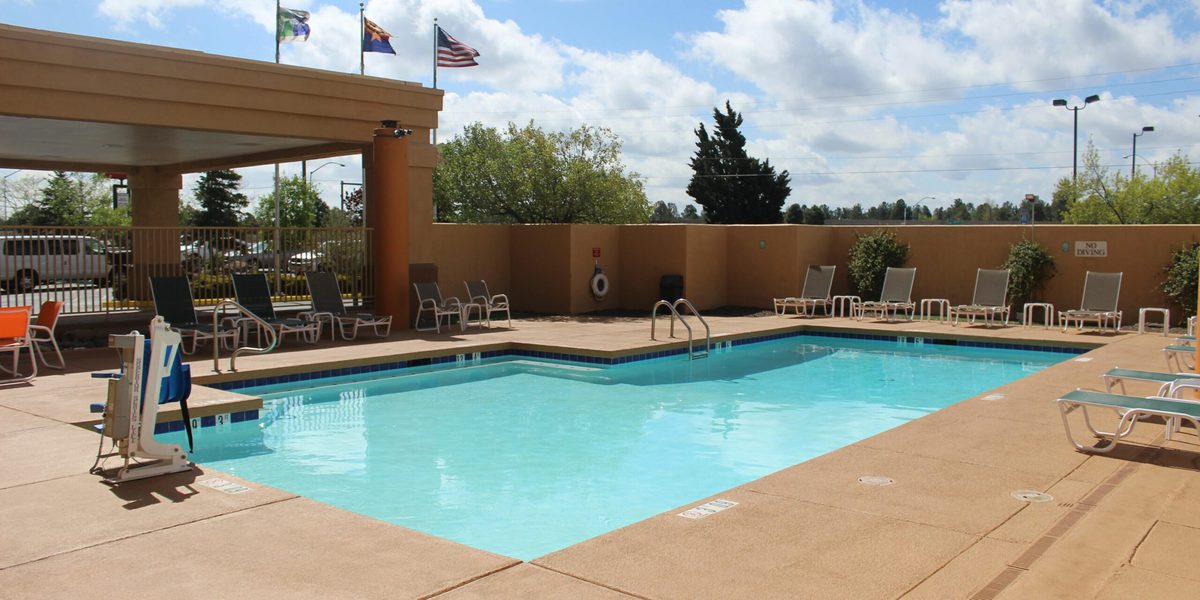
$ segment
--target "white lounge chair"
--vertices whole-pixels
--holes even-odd
[[[458,317],[461,330],[465,330],[466,323],[462,302],[456,297],[443,298],[436,282],[413,282],[418,301],[418,311],[414,318],[414,328],[418,331],[425,331],[434,330],[440,333],[440,323],[443,317],[447,317],[447,322],[449,326],[449,317],[453,316]],[[435,327],[420,327],[421,315],[426,312],[432,313]]]
[[[1197,350],[1195,346],[1183,344],[1179,345],[1170,345],[1163,348],[1163,352],[1167,361],[1168,368],[1178,371],[1191,371],[1195,369],[1195,358]]]
[[[790,307],[797,316],[813,316],[817,307],[822,307],[828,316],[832,302],[831,291],[836,266],[832,265],[819,266],[815,265],[808,265],[806,272],[805,280],[800,296],[773,299],[775,313],[780,316],[785,316]]]
[[[1124,381],[1140,381],[1159,384],[1159,390],[1156,395],[1166,395],[1171,385],[1182,379],[1193,378],[1198,376],[1194,373],[1181,371],[1172,373],[1126,369],[1115,367],[1105,372],[1102,376],[1107,391],[1111,393],[1114,387],[1119,386],[1122,394],[1126,393]]]
[[[1190,421],[1200,434],[1200,402],[1165,396],[1131,396],[1079,389],[1075,389],[1056,400],[1068,439],[1077,450],[1084,452],[1103,453],[1111,452],[1119,440],[1129,435],[1142,416],[1158,416],[1167,420],[1167,438],[1170,439],[1172,432],[1178,431],[1177,424],[1182,420]],[[1078,409],[1083,414],[1085,423],[1090,432],[1101,440],[1090,446],[1079,443],[1072,434],[1068,414]],[[1112,432],[1099,430],[1093,425],[1088,411],[1089,406],[1114,410],[1120,415],[1117,425]],[[1184,389],[1200,389],[1200,380],[1185,380],[1174,385],[1170,391],[1173,395]]]
[[[915,304],[911,299],[911,293],[915,276],[916,268],[902,268],[888,267],[886,273],[879,301],[870,301],[857,304],[855,309],[859,321],[863,320],[866,313],[870,312],[877,318],[885,318],[890,322],[895,314],[901,311],[906,312],[909,320],[913,319]]]
[[[491,294],[485,280],[463,281],[467,291],[468,303],[478,305],[490,328],[493,313],[505,313],[508,321],[508,327],[512,328],[510,306],[506,294]]]
[[[1003,317],[1003,324],[1007,326],[1010,315],[1010,309],[1007,302],[1007,295],[1010,272],[1006,269],[1001,270],[985,269],[979,268],[977,272],[977,276],[972,300],[970,304],[954,306],[950,309],[951,325],[956,326],[960,318],[966,317],[973,325],[978,317],[982,317],[986,326],[991,327],[999,317]]]
[[[1119,292],[1123,273],[1102,273],[1088,271],[1085,277],[1085,282],[1080,310],[1059,311],[1059,319],[1063,327],[1063,332],[1067,331],[1071,323],[1075,323],[1080,330],[1085,322],[1094,321],[1102,332],[1111,324],[1114,332],[1119,332],[1123,314],[1118,308]]]

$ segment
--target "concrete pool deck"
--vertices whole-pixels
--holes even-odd
[[[739,504],[697,521],[675,516],[709,497],[525,563],[350,513],[199,465],[196,471],[110,487],[88,472],[99,441],[95,434],[75,425],[92,419],[86,404],[103,401],[105,384],[87,373],[118,366],[110,350],[69,352],[67,373],[49,371],[30,384],[0,391],[0,597],[82,597],[123,590],[135,596],[341,598],[740,598],[1192,598],[1200,577],[1189,552],[1200,543],[1200,445],[1189,428],[1171,442],[1142,445],[1161,436],[1162,426],[1141,424],[1136,437],[1106,457],[1076,453],[1066,441],[1054,398],[1073,387],[1103,388],[1099,374],[1114,366],[1162,371],[1166,366],[1160,350],[1170,338],[1147,334],[1098,335],[1014,326],[990,330],[931,322],[882,322],[764,317],[709,317],[716,338],[753,336],[806,327],[931,337],[966,336],[1004,343],[1087,344],[1098,347],[1038,373],[841,449],[713,496]],[[306,345],[289,340],[278,354],[239,357],[240,377],[311,370],[312,365],[348,365],[513,347],[604,356],[653,350],[647,318],[584,318],[517,320],[513,328],[441,333],[397,332],[388,339]],[[217,477],[242,484],[250,491],[231,495],[203,484]],[[1020,489],[1052,494],[1051,502],[1026,503],[1011,496]],[[896,484],[874,488],[857,482],[863,474],[890,477]],[[234,394],[198,388],[203,401],[221,403]],[[192,360],[198,380],[206,378],[212,356]],[[1152,385],[1132,383],[1129,393],[1152,393]]]

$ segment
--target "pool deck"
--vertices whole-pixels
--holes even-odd
[[[1190,428],[1164,444],[1159,424],[1140,424],[1134,441],[1120,444],[1109,457],[1076,453],[1066,440],[1054,398],[1075,387],[1104,389],[1099,375],[1112,366],[1160,371],[1167,367],[1160,349],[1171,339],[1149,334],[1103,335],[1021,327],[951,327],[941,322],[859,322],[840,318],[711,317],[715,339],[758,336],[805,327],[929,337],[967,337],[1002,343],[1096,346],[1086,354],[836,451],[526,563],[350,513],[199,465],[195,471],[109,487],[88,472],[100,440],[78,424],[95,420],[85,407],[104,398],[104,384],[87,373],[118,367],[112,350],[67,352],[68,372],[46,371],[32,383],[0,390],[0,598],[74,598],[116,593],[138,597],[473,598],[1194,598],[1200,578],[1192,553],[1200,544],[1200,444]],[[436,334],[404,331],[383,339],[309,345],[289,340],[277,354],[239,357],[240,377],[282,374],[431,356],[510,348],[606,356],[661,350],[666,342],[650,342],[648,318],[559,318],[515,321],[513,327]],[[253,398],[197,387],[197,403],[215,412],[255,402]],[[682,519],[677,513],[717,497],[739,504],[701,519]],[[244,484],[250,491],[232,495],[202,484],[216,477]],[[1011,496],[1017,490],[1037,490],[1054,496],[1050,502],[1026,503]],[[198,380],[216,380],[210,357],[191,360]],[[895,484],[878,488],[857,482],[864,474],[891,477]],[[1153,385],[1130,383],[1129,393],[1152,393]]]

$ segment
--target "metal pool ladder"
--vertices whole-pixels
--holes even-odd
[[[212,342],[213,348],[213,371],[220,374],[219,361],[220,332],[218,321],[224,308],[232,308],[242,315],[241,319],[247,319],[257,324],[261,329],[265,329],[269,334],[269,345],[260,348],[235,346],[230,358],[229,370],[233,372],[237,371],[235,364],[237,356],[242,353],[261,354],[268,353],[275,349],[278,343],[279,334],[265,321],[234,300],[226,298],[213,307],[213,318],[212,322],[214,335]]]
[[[672,303],[666,300],[659,300],[652,309],[652,316],[651,339],[655,340],[656,318],[659,307],[666,307],[670,312],[671,317],[669,333],[669,337],[674,338],[674,323],[677,318],[688,331],[688,354],[689,360],[706,357],[709,355],[711,344],[711,332],[710,327],[693,305],[686,298],[681,298]],[[678,309],[681,304],[699,319],[705,330],[705,347],[703,351],[697,352],[694,348],[694,341],[693,330]]]

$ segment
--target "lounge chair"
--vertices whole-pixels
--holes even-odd
[[[830,314],[831,298],[831,290],[836,266],[831,265],[825,266],[809,265],[806,272],[805,281],[800,297],[793,297],[777,298],[773,299],[775,312],[780,316],[785,316],[789,308],[793,309],[797,316],[812,316],[818,306],[822,307],[826,315]]]
[[[382,337],[389,335],[392,320],[392,316],[378,316],[371,313],[348,313],[345,307],[337,278],[333,272],[325,271],[308,271],[305,275],[312,302],[312,311],[300,313],[301,316],[313,321],[330,322],[331,338],[335,340],[340,331],[342,339],[351,340],[356,338],[359,327],[372,327],[377,336]]]
[[[1121,329],[1122,313],[1118,308],[1118,299],[1123,273],[1102,273],[1088,271],[1085,277],[1085,282],[1080,310],[1059,311],[1059,318],[1065,333],[1073,321],[1080,330],[1086,321],[1095,321],[1099,330],[1105,330],[1111,322],[1116,333]]]
[[[1169,373],[1128,369],[1115,367],[1105,372],[1102,376],[1106,387],[1106,391],[1111,392],[1115,386],[1119,386],[1122,394],[1126,393],[1124,384],[1125,380],[1138,381],[1159,384],[1160,387],[1156,395],[1166,395],[1170,385],[1182,379],[1197,377],[1196,373],[1179,371],[1174,373]]]
[[[464,281],[468,298],[468,303],[478,305],[486,320],[487,326],[491,327],[492,313],[505,313],[508,321],[508,327],[512,328],[510,306],[506,294],[491,295],[485,280],[476,280],[474,281]]]
[[[262,273],[236,273],[231,275],[237,302],[271,327],[278,333],[281,340],[283,335],[292,333],[310,343],[316,343],[320,333],[320,322],[296,318],[280,318],[275,312],[266,275]],[[248,320],[242,319],[241,324],[246,325]]]
[[[196,313],[188,276],[158,276],[150,277],[151,291],[156,314],[161,317],[176,331],[180,333],[182,340],[191,340],[190,347],[181,341],[180,348],[186,354],[194,353],[199,342],[213,340],[231,347],[237,343],[237,328],[218,328],[214,330],[212,323],[200,322]]]
[[[973,324],[978,317],[982,317],[986,326],[991,327],[996,321],[998,317],[1003,317],[1003,324],[1007,326],[1010,315],[1010,309],[1007,302],[1007,295],[1010,272],[1005,269],[1001,270],[985,269],[979,268],[977,272],[977,276],[972,300],[970,304],[956,306],[950,309],[951,325],[956,326],[960,318],[965,317]]]
[[[1080,389],[1076,389],[1056,399],[1068,439],[1076,449],[1083,452],[1104,453],[1111,452],[1121,438],[1128,436],[1142,416],[1158,416],[1167,420],[1167,438],[1170,439],[1172,432],[1178,431],[1177,424],[1183,420],[1190,421],[1200,435],[1200,402],[1165,396],[1150,396],[1146,397],[1115,394]],[[1077,409],[1081,410],[1086,425],[1092,434],[1101,439],[1093,445],[1087,446],[1076,441],[1071,432],[1068,414]],[[1120,416],[1114,431],[1102,431],[1095,428],[1088,412],[1089,407],[1116,410]],[[1200,380],[1186,380],[1175,385],[1171,390],[1172,396],[1183,389],[1200,389]]]
[[[857,304],[855,309],[860,322],[867,312],[872,312],[877,318],[884,317],[890,322],[893,315],[902,310],[907,313],[909,320],[913,319],[915,304],[911,299],[911,292],[915,276],[916,268],[900,268],[888,267],[886,273],[879,301],[870,301]]]
[[[1190,371],[1195,369],[1194,358],[1198,348],[1190,345],[1182,344],[1180,345],[1170,345],[1163,348],[1163,352],[1166,358],[1169,369],[1173,369],[1177,371]]]
[[[413,282],[418,300],[418,311],[414,318],[414,329],[421,331],[435,330],[440,333],[440,324],[442,317],[446,317],[449,326],[449,317],[454,316],[459,317],[460,329],[465,330],[466,325],[463,310],[463,305],[457,297],[451,297],[443,298],[436,282]],[[420,327],[421,314],[429,311],[434,316],[435,328]]]
[[[29,330],[31,307],[27,306],[12,307],[0,308],[0,351],[12,352],[12,369],[0,366],[0,371],[11,374],[14,378],[1,380],[0,384],[17,383],[30,381],[37,376],[37,361]],[[18,368],[21,349],[28,349],[32,370],[27,374],[20,373]]]
[[[65,368],[65,362],[55,336],[55,329],[64,303],[60,301],[47,300],[41,305],[35,323],[29,326],[30,336],[34,348],[42,364],[50,368],[61,370]],[[53,364],[47,360],[41,346],[43,344],[50,344],[58,360],[57,364]]]

